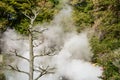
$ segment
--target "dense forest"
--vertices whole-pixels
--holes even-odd
[[[15,29],[15,31],[21,35],[25,36],[29,36],[30,32],[32,32],[28,29],[30,28],[37,24],[47,23],[51,23],[51,22],[54,18],[55,15],[60,12],[60,11],[63,7],[65,4],[63,4],[63,1],[66,1],[66,4],[70,6],[73,8],[72,13],[71,11],[73,23],[75,26],[75,31],[77,31],[77,33],[80,33],[87,29],[93,30],[91,32],[90,39],[90,43],[92,54],[93,52],[92,60],[91,60],[94,65],[98,65],[102,67],[103,68],[103,72],[101,77],[99,77],[103,80],[120,80],[120,0],[1,0],[0,3],[0,38],[3,37],[4,31],[5,33],[7,29]],[[3,67],[5,63],[3,57],[3,62],[0,62],[0,80],[6,80],[5,77]],[[65,32],[69,31],[70,28],[63,27],[65,28]],[[2,48],[0,50],[0,56],[2,56]],[[2,47],[2,44],[0,41],[0,47]],[[34,24],[33,25],[32,20],[34,20]],[[66,26],[68,25],[64,24],[62,25]],[[39,12],[38,14],[36,13]],[[11,36],[13,35],[8,35]],[[68,79],[63,79],[66,80]]]

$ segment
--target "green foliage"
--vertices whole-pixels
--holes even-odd
[[[120,52],[115,53],[117,48],[118,50],[120,47],[120,17],[118,14],[118,11],[120,11],[119,6],[118,8],[119,5],[117,0],[106,0],[108,1],[102,0],[98,0],[97,4],[94,4],[94,11],[93,9],[94,13],[93,14],[94,18],[94,22],[93,26],[95,26],[95,35],[91,38],[91,42],[92,50],[94,54],[93,58],[93,62],[100,64],[102,67],[103,65],[104,70],[103,75],[103,80],[119,80],[120,78],[119,74],[120,66],[119,67],[114,64],[116,60],[118,60],[120,56]],[[120,65],[120,63],[117,64]],[[97,22],[98,21],[100,22]]]
[[[6,14],[11,13],[15,12],[14,11],[13,7],[8,5],[8,4],[2,1],[0,1],[0,30],[5,30],[6,28],[6,26],[8,23],[9,22],[7,18],[8,15]]]
[[[94,20],[92,14],[92,12],[91,12],[93,8],[93,6],[92,2],[88,0],[84,1],[79,1],[79,0],[74,2],[74,0],[73,1],[72,3],[71,1],[71,3],[74,8],[73,15],[73,19],[75,23],[75,24],[77,27],[77,31],[79,32],[84,29],[88,27],[90,27]]]
[[[112,50],[114,50],[120,47],[120,39],[119,41],[120,37],[119,35],[120,33],[120,25],[118,17],[115,13],[118,13],[113,10],[115,9],[110,9],[109,6],[110,4],[110,7],[112,5],[111,1],[110,3],[108,6],[108,9],[102,11],[100,10],[94,13],[96,14],[94,16],[97,18],[94,20],[98,20],[101,19],[101,21],[99,25],[98,27],[97,25],[97,28],[96,35],[97,33],[96,37],[93,37],[91,41],[93,48],[93,52],[96,54],[102,53],[106,53],[106,51],[108,52]],[[101,33],[103,35],[99,35],[99,34],[101,31]],[[101,36],[104,38],[103,39],[99,39],[101,38]],[[106,5],[106,0],[105,3]],[[107,6],[102,6],[105,7]],[[118,7],[113,7],[116,8]]]
[[[0,8],[1,12],[0,13],[0,18],[3,18],[5,23],[7,24],[3,25],[2,24],[2,23],[1,24],[2,27],[0,27],[0,28],[4,28],[3,27],[3,26],[7,27],[15,28],[18,32],[25,34],[27,33],[26,30],[28,27],[28,23],[30,22],[26,16],[24,14],[25,12],[28,16],[32,16],[34,15],[32,11],[33,10],[35,10],[39,8],[40,10],[40,14],[38,15],[35,23],[42,22],[51,21],[52,18],[56,11],[56,5],[60,4],[59,3],[59,1],[57,0],[3,0],[1,1],[0,2]],[[3,22],[1,21],[0,21],[0,22]]]
[[[104,70],[103,75],[103,80],[119,80],[120,78],[119,74],[120,66],[120,58],[119,60],[120,54],[120,49],[118,49],[113,52],[105,53],[101,55],[98,56],[102,58],[97,59],[99,60],[99,64],[101,64],[102,65]]]
[[[95,31],[93,36],[90,41],[92,48],[93,49],[91,49],[94,54],[92,61],[102,66],[103,66],[104,70],[102,78],[104,79],[102,80],[120,80],[120,75],[119,77],[120,71],[120,65],[119,67],[114,64],[114,61],[118,60],[120,56],[117,56],[120,55],[120,52],[117,53],[119,54],[116,54],[115,55],[115,50],[120,48],[120,14],[119,16],[120,8],[120,1],[118,0],[72,0],[71,3],[74,8],[73,15],[73,19],[75,22],[76,27],[77,25],[77,31],[79,32],[84,29],[88,27],[93,27]],[[119,66],[120,64],[120,59],[118,64]]]
[[[26,35],[28,35],[29,22],[29,20],[27,19],[22,19],[20,24],[16,25],[15,28],[19,33]]]
[[[83,12],[80,12],[76,10],[76,11],[73,12],[73,20],[74,20],[77,27],[77,30],[78,32],[88,27],[90,27],[93,21],[93,20],[90,14],[87,14]],[[76,16],[76,14],[77,14],[77,15]]]

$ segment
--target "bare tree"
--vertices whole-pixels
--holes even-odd
[[[29,27],[28,30],[29,34],[28,32],[29,36],[28,35],[29,39],[29,55],[30,55],[29,59],[18,54],[17,50],[12,51],[10,51],[16,55],[14,56],[16,56],[27,61],[28,63],[29,61],[29,72],[24,71],[18,68],[20,67],[16,66],[9,65],[10,69],[21,73],[27,74],[29,78],[29,80],[38,80],[40,77],[46,74],[52,73],[54,72],[50,70],[53,70],[53,68],[49,68],[49,66],[48,66],[45,68],[43,68],[39,66],[38,65],[36,70],[34,67],[35,67],[34,61],[36,57],[47,56],[49,56],[54,55],[54,51],[55,51],[53,48],[49,49],[51,50],[46,52],[46,49],[42,50],[44,51],[43,54],[38,55],[34,55],[34,54],[33,48],[38,45],[33,45],[34,38],[33,33],[41,33],[45,31],[46,30],[48,29],[46,28],[39,30],[41,31],[33,30],[33,26],[34,22],[38,15],[40,11],[39,9],[35,10],[32,10],[33,16],[30,16],[25,13],[24,14],[30,21]],[[38,72],[40,74],[34,79],[34,78],[34,72]]]

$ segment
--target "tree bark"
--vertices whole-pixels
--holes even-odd
[[[26,17],[30,19],[30,23],[29,27],[28,31],[29,29],[29,50],[30,48],[29,52],[30,50],[29,55],[29,80],[34,80],[34,57],[33,46],[34,48],[33,43],[33,36],[32,32],[34,31],[31,30],[33,26],[34,22],[36,18],[39,13],[40,12],[34,11],[32,11],[34,15],[34,16],[31,17],[26,14],[24,14]]]
[[[29,59],[30,57],[29,61],[30,59],[29,66],[29,80],[33,80],[34,70],[33,72],[34,66],[34,60],[33,47],[33,37],[31,31],[29,34],[29,40],[30,44],[29,42],[30,53],[29,54],[30,56]]]

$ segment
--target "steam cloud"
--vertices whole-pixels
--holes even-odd
[[[37,46],[38,47],[34,48],[34,53],[40,53],[41,50],[45,47],[47,47],[48,50],[50,47],[54,47],[56,51],[56,55],[52,56],[45,56],[35,59],[35,65],[42,66],[48,66],[55,67],[55,73],[42,76],[40,79],[41,80],[102,80],[98,77],[102,76],[102,68],[98,66],[94,66],[90,61],[91,61],[92,53],[90,50],[91,48],[89,45],[89,41],[87,36],[87,32],[84,32],[79,34],[73,30],[74,31],[65,31],[66,27],[67,29],[68,27],[73,29],[74,27],[74,25],[72,23],[71,14],[72,8],[66,5],[55,17],[51,24],[45,26],[48,27],[48,31],[47,29],[43,34],[39,35],[37,35],[38,39],[36,40],[34,40],[34,44],[39,44],[43,40],[42,44]],[[27,38],[25,36],[24,39],[18,39],[22,37],[23,36],[21,36],[15,32],[15,30],[8,29],[4,34],[2,39],[4,44],[4,46],[2,49],[3,52],[6,53],[13,49],[17,49],[20,55],[25,56],[23,57],[29,58],[29,42]],[[5,72],[7,80],[28,80],[28,76],[21,73],[20,73],[8,71]],[[13,65],[17,64],[21,70],[28,71],[29,67],[28,68],[29,64],[27,62],[21,59],[14,59],[16,60],[10,63]],[[35,72],[34,77],[35,77],[39,74]],[[44,27],[44,25],[40,25],[40,27]]]

